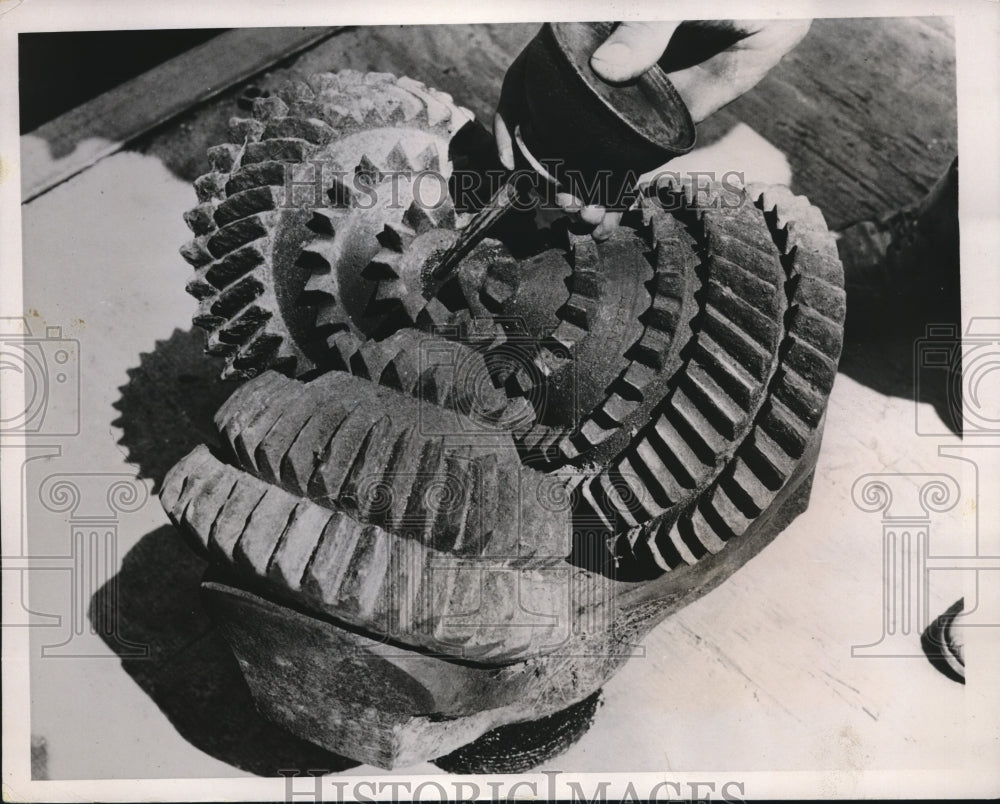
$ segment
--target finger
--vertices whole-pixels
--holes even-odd
[[[498,156],[505,167],[509,170],[515,169],[514,145],[512,139],[512,128],[518,121],[523,119],[525,110],[524,87],[524,69],[525,57],[523,51],[509,67],[504,78],[499,99],[494,118],[494,132]]]
[[[498,156],[502,164],[509,170],[514,170],[515,163],[512,138],[506,123],[498,112],[494,117],[493,130],[496,143]]]
[[[760,23],[756,30],[753,22],[738,23],[754,31],[736,44],[701,63],[682,70],[667,74],[688,108],[695,123],[699,122],[755,86],[806,34],[810,24],[809,19]]]
[[[768,50],[782,56],[796,46],[809,31],[812,19],[784,19],[782,20],[748,20],[740,22],[735,21],[732,23],[750,34],[734,45],[734,49]]]
[[[608,239],[618,227],[622,216],[622,212],[607,212],[600,223],[595,228],[592,233],[593,240],[602,241]]]
[[[601,223],[607,213],[603,206],[595,205],[584,205],[580,210],[580,219],[586,224],[595,226]]]
[[[745,73],[736,80],[725,80],[721,75],[728,72],[715,70],[722,60],[733,61],[728,54],[724,56],[717,56],[712,61],[717,63],[711,66],[699,65],[667,75],[688,109],[694,123],[699,123],[721,108],[737,98],[757,83],[756,79],[751,82]]]
[[[780,57],[772,58],[770,54],[742,50],[724,52],[701,64],[667,75],[686,105],[694,122],[698,123],[754,87],[778,61]]]
[[[570,193],[558,192],[555,197],[557,205],[567,213],[579,213],[583,207],[583,201]]]
[[[645,73],[662,55],[679,22],[624,22],[619,25],[591,57],[591,66],[600,77],[608,81],[618,83],[631,80]]]

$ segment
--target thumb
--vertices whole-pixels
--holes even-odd
[[[591,66],[600,77],[607,81],[619,83],[631,80],[641,75],[654,65],[661,56],[680,22],[625,22],[620,24],[594,53],[591,58]]]

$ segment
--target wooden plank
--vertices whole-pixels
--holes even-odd
[[[228,31],[81,105],[21,137],[22,165],[22,201],[27,202],[105,157],[121,149],[124,145],[239,82],[329,37],[340,29],[336,27],[238,29]]]
[[[817,19],[808,35],[756,88],[699,125],[699,144],[708,144],[741,120],[786,154],[793,171],[793,190],[808,195],[822,210],[832,228],[840,228],[860,218],[875,216],[917,200],[946,168],[957,150],[957,130],[954,39],[950,20],[942,18]],[[273,88],[286,78],[344,69],[385,71],[414,78],[450,93],[488,128],[507,66],[539,28],[537,23],[474,25],[382,26],[349,29],[257,79],[263,89]],[[226,121],[237,113],[235,89],[192,113],[187,125],[158,130],[139,147],[161,159],[176,174],[190,181],[207,170],[205,148],[227,140]],[[739,170],[753,165],[733,164],[725,168]]]
[[[957,110],[954,37],[951,20],[945,18],[817,19],[806,38],[751,91],[698,127],[703,142],[741,121],[749,125],[787,155],[793,172],[792,190],[805,194],[823,211],[831,228],[839,229],[858,220],[880,216],[920,199],[957,154]]]
[[[303,78],[314,73],[353,69],[361,71],[383,71],[420,80],[432,87],[452,94],[457,104],[468,107],[484,125],[490,122],[503,77],[512,60],[539,29],[538,23],[489,25],[378,26],[348,29],[255,78],[253,83],[265,91],[272,91],[289,78]],[[207,147],[228,141],[227,122],[233,116],[248,116],[235,104],[241,89],[233,87],[185,117],[180,124],[161,128],[134,144],[135,148],[158,158],[176,175],[190,181],[210,169],[205,154]]]

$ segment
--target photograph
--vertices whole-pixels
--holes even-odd
[[[1000,406],[1000,6],[992,2],[678,2],[336,5],[309,0],[154,4],[98,0],[8,0],[0,3],[0,451],[3,594],[3,797],[5,801],[744,801],[765,798],[995,798],[1000,792]]]

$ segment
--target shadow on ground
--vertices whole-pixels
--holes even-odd
[[[254,774],[272,776],[289,769],[339,771],[359,764],[324,750],[282,730],[257,712],[238,665],[201,604],[198,588],[206,565],[186,544],[175,528],[166,525],[144,536],[124,557],[120,572],[94,594],[89,607],[90,620],[105,641],[121,658],[124,669],[152,699],[186,740],[215,758]],[[152,479],[157,490],[169,468],[198,444],[218,442],[212,416],[238,385],[220,380],[223,361],[205,355],[203,332],[177,330],[167,339],[159,341],[151,353],[142,355],[115,406],[122,414],[114,424],[122,429],[121,443],[141,477]],[[146,646],[145,656],[136,656],[135,645]]]
[[[124,557],[120,572],[92,596],[88,613],[91,623],[114,623],[114,629],[101,629],[104,641],[122,657],[122,666],[134,681],[156,703],[183,738],[202,751],[237,768],[263,776],[276,776],[283,770],[338,772],[360,764],[329,752],[284,731],[258,713],[234,656],[202,607],[198,592],[205,563],[192,553],[172,526],[164,526],[144,536]],[[120,645],[146,645],[146,657],[122,655]]]
[[[848,319],[839,371],[879,393],[930,405],[940,421],[922,415],[914,408],[914,431],[921,435],[962,434],[962,381],[960,307],[958,300],[939,307],[934,313],[894,317],[891,309],[883,313],[888,319],[875,326],[870,322],[852,323],[852,299],[848,295]]]
[[[152,352],[140,355],[140,365],[128,370],[129,382],[120,388],[121,396],[114,406],[122,414],[111,424],[121,429],[122,435],[118,442],[127,450],[129,462],[138,466],[138,477],[152,479],[154,492],[158,491],[165,475],[173,465],[199,444],[218,445],[219,437],[213,422],[214,413],[239,385],[220,379],[225,360],[205,355],[205,333],[200,330],[177,330],[167,339],[158,341]]]

